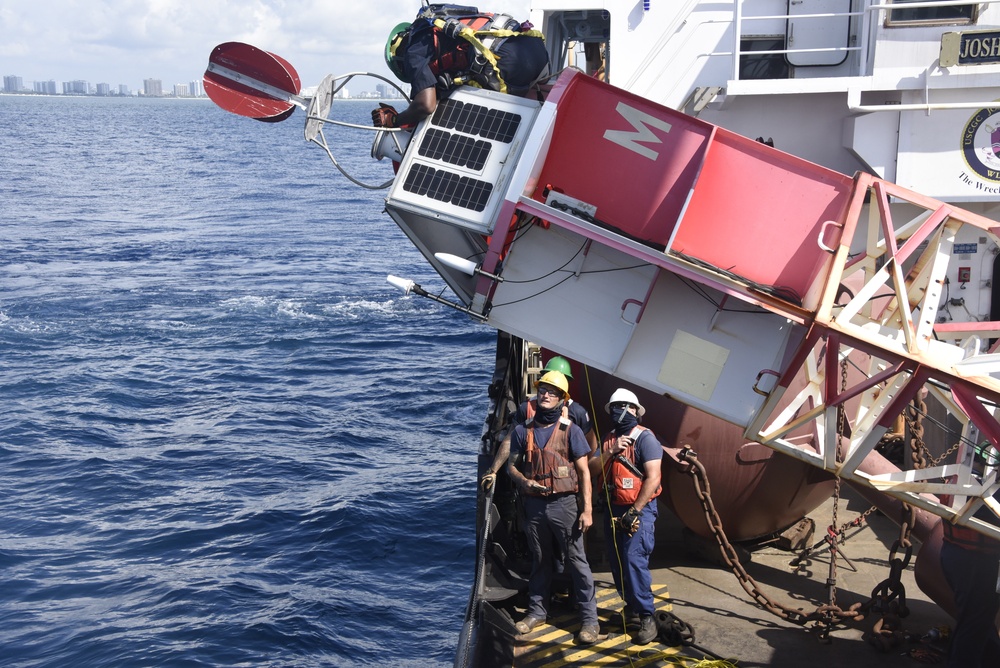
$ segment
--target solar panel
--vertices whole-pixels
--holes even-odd
[[[420,155],[477,171],[481,171],[485,164],[492,146],[490,142],[475,140],[474,138],[431,128],[426,133],[420,143],[419,150]]]
[[[403,190],[475,211],[483,211],[493,190],[493,184],[442,170],[437,170],[425,165],[417,164],[408,172],[404,181]]]
[[[497,185],[508,181],[540,105],[536,101],[463,86],[438,103],[435,113],[417,128],[400,165],[397,177],[386,203],[390,213],[405,211],[424,219],[444,222],[486,234],[492,229],[497,209],[503,201],[503,192]]]
[[[477,104],[465,103],[461,101],[449,99],[440,104],[435,112],[432,122],[434,125],[486,138],[507,144],[513,140],[521,121],[521,115]]]

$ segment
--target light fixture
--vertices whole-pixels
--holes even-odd
[[[428,292],[412,280],[406,279],[392,275],[388,275],[387,280],[389,283],[403,291],[405,296],[412,293],[432,300],[455,309],[483,322],[487,321],[487,317],[468,308],[462,305],[454,303],[437,295]]]
[[[481,269],[481,266],[471,261],[449,253],[434,253],[435,258],[443,264],[447,266],[470,276],[474,276],[479,274],[498,282],[503,282],[504,279],[498,275],[492,274]]]
[[[388,282],[394,286],[400,289],[404,292],[404,296],[409,295],[415,286],[418,287],[413,280],[405,279],[392,275],[388,275],[387,278]]]

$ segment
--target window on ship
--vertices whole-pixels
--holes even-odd
[[[551,71],[555,72],[565,66],[578,68],[588,75],[604,80],[609,80],[611,71],[610,32],[610,13],[605,10],[554,11],[547,19],[544,29],[547,35],[546,42],[550,50]]]
[[[978,15],[978,9],[976,4],[971,4],[929,7],[919,7],[903,9],[892,9],[887,12],[886,25],[891,26],[936,25],[962,25],[975,23]],[[925,5],[928,0],[892,0],[892,5],[904,5],[909,3],[918,2]]]
[[[743,80],[778,79],[787,79],[790,75],[790,69],[784,53],[766,53],[772,51],[782,51],[786,48],[784,36],[758,36],[741,38],[740,49],[739,78]]]

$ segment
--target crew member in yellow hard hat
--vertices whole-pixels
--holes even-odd
[[[653,433],[638,423],[646,411],[634,393],[626,388],[618,388],[611,396],[604,409],[611,415],[613,428],[604,439],[599,453],[590,459],[590,469],[598,486],[604,490],[611,511],[605,528],[611,570],[617,590],[626,603],[625,611],[626,623],[639,625],[631,635],[635,644],[647,644],[658,635],[654,616],[656,611],[649,562],[654,546],[655,522],[658,514],[656,500],[661,491],[661,463],[663,448]]]
[[[372,112],[373,123],[379,127],[400,127],[414,124],[433,113],[440,98],[447,96],[455,86],[467,84],[520,96],[528,94],[548,73],[548,53],[540,33],[533,30],[530,23],[521,23],[507,15],[498,13],[480,13],[477,8],[442,5],[432,5],[421,9],[413,23],[400,23],[390,32],[385,49],[386,64],[401,81],[411,84],[411,102],[405,110],[397,113],[393,107],[383,104]]]
[[[528,583],[529,603],[526,616],[516,624],[519,633],[527,633],[546,620],[552,591],[554,563],[554,544],[565,555],[567,567],[572,577],[574,598],[581,616],[581,626],[576,639],[579,644],[592,644],[598,640],[599,626],[593,577],[584,549],[583,534],[592,524],[591,484],[588,463],[590,450],[582,430],[562,415],[563,406],[569,394],[569,382],[559,371],[548,371],[536,382],[537,408],[530,422],[515,425],[512,433],[508,473],[521,492],[525,519],[525,531],[532,557],[532,568]]]
[[[579,426],[584,433],[592,454],[596,451],[599,445],[593,423],[587,409],[579,402],[567,397],[564,407],[564,416]],[[495,484],[497,475],[506,464],[509,456],[510,448],[510,430],[498,449],[493,462],[481,478],[481,485],[486,491]],[[532,419],[537,408],[537,400],[534,396],[519,405],[510,424],[515,425]],[[542,373],[550,371],[557,371],[563,374],[569,381],[573,379],[571,363],[565,358],[557,355],[550,358],[544,367]]]

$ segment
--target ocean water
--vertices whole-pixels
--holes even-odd
[[[385,192],[359,189],[335,171],[323,151],[302,139],[303,112],[281,124],[266,124],[227,114],[205,100],[0,97],[0,664],[7,666],[450,666],[473,576],[475,465],[493,360],[493,331],[431,301],[403,295],[385,281],[389,272],[413,279],[428,289],[444,287],[381,208]],[[369,158],[370,135],[335,129],[327,134],[340,160],[370,183],[388,179],[392,168]],[[365,124],[371,103],[338,100],[333,115]]]

